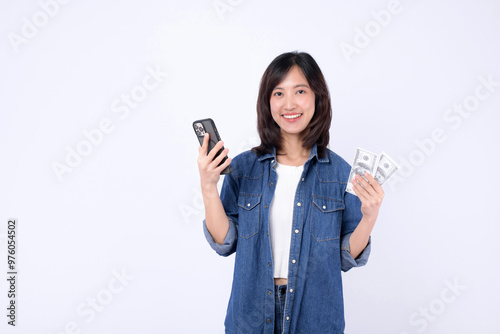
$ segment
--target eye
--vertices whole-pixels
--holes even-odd
[[[297,93],[299,94],[303,94],[307,92],[304,90],[298,90]]]
[[[279,97],[282,96],[282,92],[276,92],[272,95]]]

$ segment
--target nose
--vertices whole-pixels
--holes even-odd
[[[295,109],[296,104],[295,101],[293,94],[292,96],[288,96],[285,98],[284,109],[288,111]]]

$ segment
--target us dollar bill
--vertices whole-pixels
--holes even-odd
[[[382,185],[393,175],[399,170],[399,165],[384,152],[382,152],[379,157],[378,162],[375,168],[375,172],[376,173],[372,174],[377,182]]]
[[[373,173],[377,164],[377,156],[376,154],[360,148],[357,148],[356,151],[354,161],[351,169],[346,188],[346,191],[356,196],[357,196],[353,189],[352,181],[356,175],[360,175],[364,178],[363,173],[367,172],[372,175],[374,175]]]

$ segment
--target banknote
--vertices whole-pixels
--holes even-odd
[[[398,171],[399,165],[384,152],[377,156],[376,154],[359,148],[357,148],[354,161],[350,173],[347,186],[346,187],[346,191],[354,195],[356,195],[352,187],[352,181],[356,175],[362,175],[366,172],[373,176],[378,183],[382,185],[393,175]]]
[[[346,191],[354,195],[356,195],[352,187],[352,181],[356,175],[361,175],[362,177],[364,173],[367,172],[372,175],[375,169],[377,162],[377,155],[373,153],[363,149],[357,147],[354,160],[350,173],[348,180],[348,185],[347,183]]]
[[[379,156],[377,166],[376,164],[375,170],[374,177],[377,182],[382,186],[392,175],[396,173],[400,166],[383,151]]]

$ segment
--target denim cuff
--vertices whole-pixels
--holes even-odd
[[[203,223],[203,230],[206,238],[209,244],[214,251],[218,254],[222,256],[228,256],[234,252],[236,244],[237,234],[235,223],[228,216],[229,224],[229,228],[225,238],[221,246],[214,241],[212,236],[206,226],[206,222],[204,218]]]
[[[362,251],[355,260],[350,253],[350,237],[352,233],[350,233],[342,237],[341,242],[341,267],[342,271],[346,272],[352,268],[364,266],[367,262],[371,251],[371,236],[370,236],[367,244],[363,251]]]

